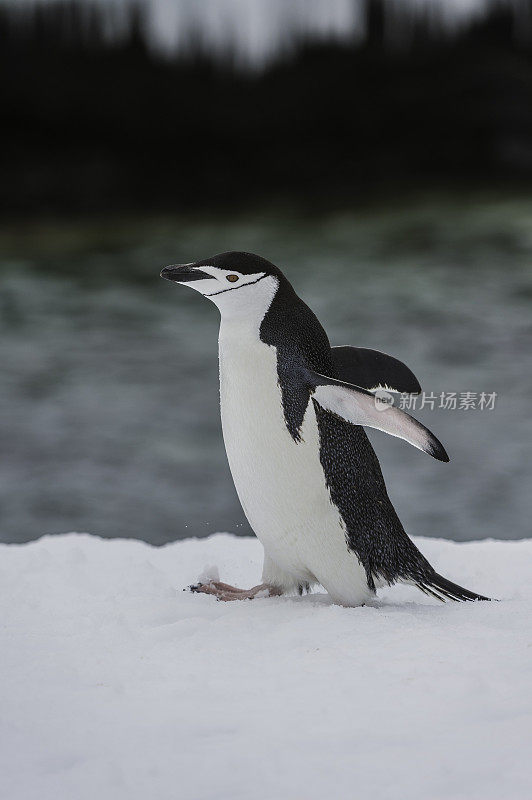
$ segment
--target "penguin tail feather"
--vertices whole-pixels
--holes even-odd
[[[493,599],[470,591],[458,585],[453,583],[435,572],[425,578],[415,581],[415,583],[420,590],[426,594],[444,602],[449,600],[458,602],[477,601],[490,601]]]

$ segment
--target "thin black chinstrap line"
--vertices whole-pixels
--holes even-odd
[[[214,296],[230,291],[246,287],[255,284],[264,278],[269,276],[265,274],[253,281],[245,284],[243,284],[237,287],[233,287],[213,293],[205,295],[205,297],[210,297]]]

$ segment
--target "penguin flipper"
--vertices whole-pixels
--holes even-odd
[[[449,458],[441,442],[423,425],[405,412],[393,406],[378,404],[375,395],[361,387],[349,384],[324,376],[305,367],[305,379],[310,388],[311,396],[318,405],[353,424],[374,428],[403,439],[424,452],[441,461],[448,462]]]
[[[331,347],[332,356],[337,378],[341,381],[359,386],[369,390],[380,388],[411,394],[418,394],[422,391],[419,382],[411,370],[401,361],[391,356],[377,350],[348,346]]]

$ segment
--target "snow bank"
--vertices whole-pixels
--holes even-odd
[[[31,544],[0,546],[1,597],[0,770],[3,796],[12,800],[147,800],[294,800],[415,799],[478,800],[530,798],[532,709],[531,675],[532,541],[458,544],[425,538],[417,543],[443,574],[468,587],[503,599],[501,603],[437,604],[408,586],[384,590],[373,607],[350,609],[332,606],[325,594],[227,603],[181,591],[200,574],[218,567],[221,579],[247,586],[259,580],[261,553],[258,541],[221,534],[202,540],[186,540],[157,549],[139,542],[70,534],[44,538]]]

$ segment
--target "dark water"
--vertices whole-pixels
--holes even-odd
[[[415,413],[443,441],[452,459],[448,466],[434,461],[400,441],[372,431],[391,495],[409,533],[465,540],[488,537],[517,538],[530,536],[532,512],[531,412],[532,374],[532,198],[468,198],[429,198],[308,219],[287,211],[221,219],[108,220],[99,223],[16,227],[2,230],[0,365],[2,369],[0,531],[2,541],[25,541],[49,532],[88,531],[106,536],[138,537],[154,543],[221,530],[248,532],[226,464],[219,422],[217,364],[217,309],[193,292],[158,279],[159,268],[167,263],[189,261],[230,248],[256,251],[280,265],[323,322],[334,345],[350,343],[386,350],[411,365],[427,392],[497,392],[495,410],[423,410]]]

